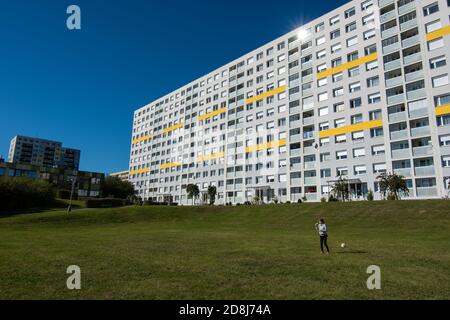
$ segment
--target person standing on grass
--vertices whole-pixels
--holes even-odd
[[[325,221],[322,217],[322,219],[320,219],[319,223],[316,223],[315,227],[320,237],[320,244],[322,253],[324,254],[324,246],[327,250],[327,254],[331,253],[330,252],[327,242],[328,238],[328,231],[326,223],[325,225]]]

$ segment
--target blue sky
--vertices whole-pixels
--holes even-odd
[[[108,173],[127,169],[128,165],[133,111],[169,92],[217,68],[307,22],[347,2],[346,0],[319,0],[312,5],[310,0],[287,0],[280,2],[257,0],[171,1],[117,0],[44,0],[36,1],[15,0],[1,2],[0,19],[0,154],[7,158],[10,139],[17,134],[33,136],[62,141],[66,146],[82,149],[81,169]],[[79,5],[82,12],[82,31],[69,31],[66,27],[66,8],[72,4]]]

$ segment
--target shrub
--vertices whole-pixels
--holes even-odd
[[[108,176],[110,177],[106,177],[101,186],[103,196],[106,197],[113,198],[126,199],[127,197],[131,197],[135,194],[133,185],[128,181],[122,181],[119,177],[114,177]]]
[[[370,201],[374,201],[374,194],[372,190],[369,190],[367,197],[367,200]]]
[[[15,210],[37,208],[49,206],[53,204],[55,199],[55,191],[52,185],[45,181],[41,180],[35,180],[23,177],[2,177],[0,180],[0,210],[4,211],[7,210]]]
[[[326,203],[327,201],[328,200],[324,197],[321,198],[321,203]]]
[[[328,200],[328,202],[339,202],[339,200],[335,197],[332,195],[331,194]]]
[[[298,199],[297,203],[300,204],[303,202],[302,199]]]
[[[87,208],[104,208],[123,207],[125,204],[125,200],[123,199],[109,198],[105,198],[103,199],[89,199],[85,200],[86,209]]]

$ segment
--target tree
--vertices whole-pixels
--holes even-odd
[[[348,181],[345,177],[339,176],[339,178],[332,188],[332,192],[337,199],[344,202],[349,199],[349,195],[350,193],[349,188]]]
[[[217,189],[216,186],[209,186],[208,189],[208,194],[211,206],[215,204],[216,197],[217,193]]]
[[[406,181],[404,177],[395,173],[387,174],[389,173],[384,173],[377,177],[379,184],[380,191],[384,198],[390,200],[400,200],[402,194],[409,196],[409,189],[407,185]]]
[[[186,191],[188,195],[188,197],[193,199],[193,205],[195,205],[195,200],[198,196],[200,192],[199,189],[199,187],[195,184],[189,184],[186,189]]]
[[[113,198],[126,199],[131,198],[135,195],[135,191],[133,185],[128,181],[124,181],[117,177],[106,177],[101,186],[102,193],[103,197],[109,198]]]

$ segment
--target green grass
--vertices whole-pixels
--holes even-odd
[[[311,204],[227,208],[221,207],[184,208],[180,207],[130,207],[118,209],[80,209],[69,215],[62,211],[7,217],[0,220],[0,299],[450,299],[450,201],[417,201],[413,202],[378,202]],[[330,231],[331,256],[323,256],[320,252],[314,226],[317,219],[322,216],[327,219]],[[70,265],[79,265],[82,270],[82,291],[69,291],[66,287],[66,268]],[[382,291],[368,291],[366,268],[371,265],[380,265],[382,273]],[[348,248],[340,249],[341,242],[347,242]]]

